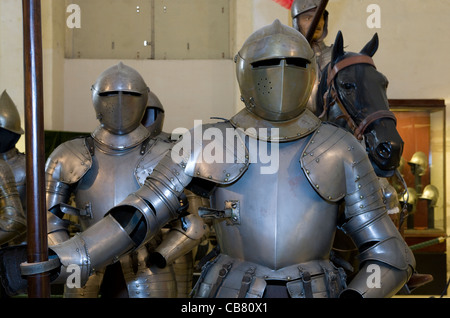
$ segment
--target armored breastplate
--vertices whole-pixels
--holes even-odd
[[[83,229],[99,221],[106,213],[106,212],[126,198],[129,194],[138,190],[157,163],[165,154],[170,147],[170,143],[162,141],[159,139],[150,139],[144,148],[140,145],[130,149],[120,151],[116,150],[108,149],[95,142],[95,153],[92,157],[92,167],[83,177],[78,183],[75,196],[75,201],[78,208],[85,209],[91,213],[88,215],[79,217]]]
[[[1,154],[1,158],[5,160],[9,165],[15,177],[17,190],[18,190],[24,211],[26,211],[26,162],[25,155],[19,151],[15,148]]]
[[[215,228],[221,252],[235,258],[256,263],[275,270],[294,264],[302,263],[314,260],[327,259],[331,248],[335,231],[338,206],[334,203],[322,199],[311,185],[301,168],[299,161],[303,149],[311,136],[297,140],[279,144],[279,168],[277,173],[271,174],[261,174],[261,163],[251,163],[247,171],[234,184],[218,186],[212,202],[212,208],[223,210],[227,202],[235,203],[236,222],[224,221],[215,223]],[[259,147],[269,147],[270,143],[259,141]]]

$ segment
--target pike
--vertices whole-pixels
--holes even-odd
[[[27,233],[27,260],[29,264],[45,262],[48,260],[48,253],[45,194],[44,179],[45,181],[44,168],[45,160],[43,118],[42,41],[41,26],[41,5],[40,0],[22,0],[23,20],[24,76],[25,133],[26,165]],[[28,298],[50,298],[50,280],[48,271],[28,276]]]
[[[314,33],[321,18],[323,14],[328,3],[328,0],[322,0],[320,4],[317,8],[314,18],[308,31],[305,37],[310,44],[311,44],[313,37]]]

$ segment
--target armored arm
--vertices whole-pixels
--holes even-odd
[[[120,256],[130,252],[148,242],[165,224],[179,216],[180,202],[179,197],[192,178],[184,172],[183,164],[177,164],[173,162],[169,152],[158,164],[143,186],[137,191],[131,194],[119,204],[110,210],[104,218],[83,232],[79,233],[69,240],[55,246],[50,247],[51,251],[57,255],[61,263],[59,277],[53,282],[58,283],[64,283],[71,271],[69,266],[77,265],[81,270],[81,284],[84,284],[94,269],[105,266],[118,260]]]
[[[387,213],[380,182],[373,169],[365,150],[357,140],[344,130],[324,122],[311,139],[306,147],[301,158],[302,167],[311,183],[322,198],[329,201],[339,203],[345,200],[345,219],[342,226],[343,231],[351,237],[359,250],[360,269],[341,296],[376,297],[390,297],[400,290],[410,277],[415,266],[414,256]]]
[[[84,138],[79,138],[64,143],[57,147],[51,154],[47,160],[45,167],[45,184],[46,196],[47,218],[47,224],[49,245],[55,245],[69,239],[68,226],[69,224],[67,220],[63,219],[64,215],[59,206],[61,203],[65,204],[69,202],[70,196],[75,185],[85,174],[92,167],[92,158]]]
[[[21,203],[19,194],[17,190],[13,173],[7,163],[2,160],[0,162],[0,245],[8,242],[26,231],[26,221],[24,212]]]
[[[346,182],[347,193],[345,198],[346,206],[346,221],[341,228],[351,237],[358,248],[361,267],[358,273],[340,297],[390,297],[396,294],[409,279],[413,272],[415,265],[415,260],[413,254],[390,218],[387,212],[379,179],[372,170],[369,159],[361,155],[360,159],[354,160],[347,171],[352,173],[347,175]]]

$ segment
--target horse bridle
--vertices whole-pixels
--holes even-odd
[[[338,105],[343,115],[354,135],[358,140],[362,140],[365,131],[370,124],[379,119],[384,118],[388,118],[393,119],[396,124],[396,117],[390,110],[380,110],[373,113],[364,118],[359,125],[357,125],[343,104],[335,87],[335,78],[340,71],[349,66],[357,64],[369,64],[376,68],[372,58],[366,55],[355,55],[344,59],[337,63],[331,69],[331,62],[328,67],[327,84],[328,88],[323,97],[324,103],[324,112],[318,117],[320,118],[324,116],[330,104],[336,102]],[[330,95],[332,98],[330,102],[328,102]]]

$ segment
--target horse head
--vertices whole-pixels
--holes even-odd
[[[394,114],[390,111],[386,92],[388,84],[387,78],[377,70],[373,62],[372,57],[378,49],[378,37],[376,33],[359,53],[353,52],[344,52],[343,34],[339,31],[332,49],[331,61],[322,74],[317,93],[317,110],[323,120],[334,123],[350,131],[360,140],[364,139],[367,153],[378,176],[383,177],[391,177],[399,165],[403,149],[403,141],[396,128],[396,119]]]

